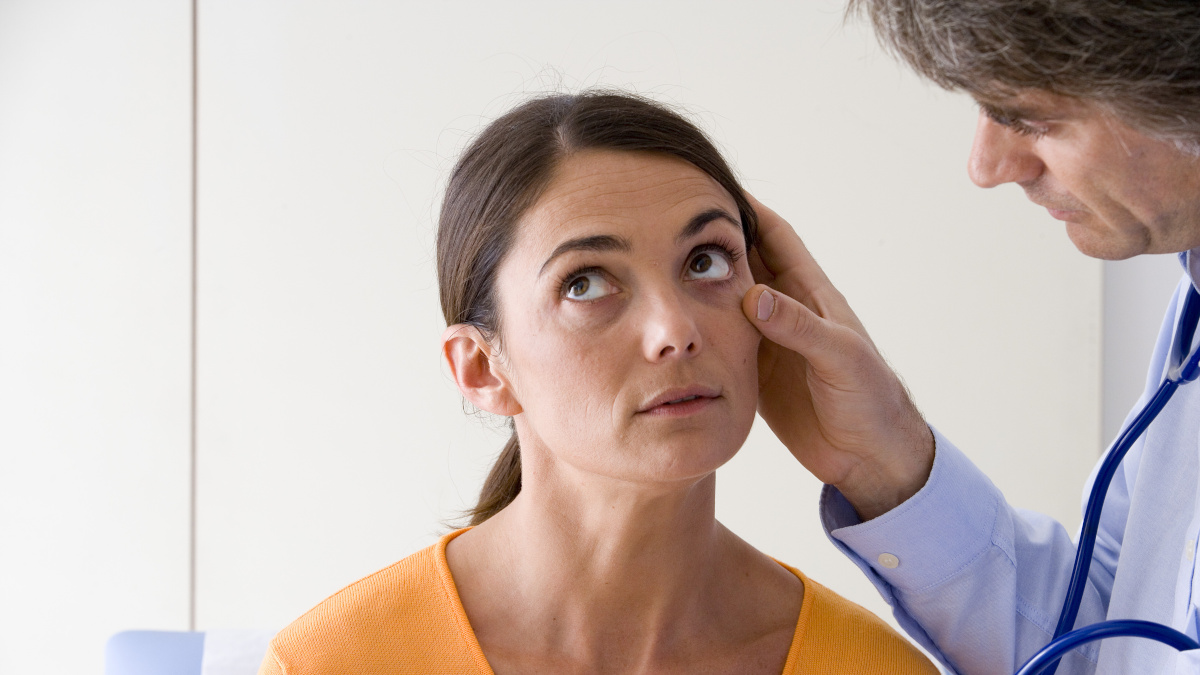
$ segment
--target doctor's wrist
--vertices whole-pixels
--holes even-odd
[[[870,463],[864,462],[843,481],[835,486],[853,507],[863,522],[879,517],[904,503],[915,495],[925,486],[932,471],[935,448],[935,443],[932,431],[922,420],[919,429],[913,429],[908,441],[884,452],[879,461]]]

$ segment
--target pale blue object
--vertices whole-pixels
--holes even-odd
[[[162,631],[140,630],[117,633],[110,638],[106,646],[105,663],[105,675],[200,675],[204,651],[205,632]]]
[[[1015,675],[1052,675],[1052,669],[1064,654],[1079,645],[1114,637],[1135,637],[1151,639],[1168,645],[1180,651],[1199,650],[1200,646],[1197,641],[1171,628],[1158,623],[1134,620],[1111,620],[1093,624],[1071,631],[1053,640],[1044,648],[1032,657]]]
[[[1024,659],[1044,646],[1054,632],[1076,552],[1074,542],[1062,526],[1045,516],[1013,507],[966,457],[935,429],[937,452],[929,482],[914,498],[879,518],[864,523],[837,490],[826,486],[821,503],[822,524],[834,543],[862,569],[893,608],[899,625],[955,672],[1012,672]],[[1200,451],[1200,384],[1182,386],[1144,436],[1136,441],[1109,487],[1077,626],[1113,619],[1149,620],[1166,625],[1196,640],[1200,626]],[[1143,639],[1083,644],[1066,656],[1058,671],[1060,675],[1151,673],[1166,675],[1200,673],[1200,649],[1173,655],[1170,648]],[[1184,266],[1187,271],[1166,313],[1138,410],[1152,399],[1171,362],[1172,341],[1185,299],[1200,276],[1188,259]],[[876,562],[884,552],[900,564],[887,566]],[[1020,420],[996,419],[996,425],[1020,424]],[[986,382],[987,367],[971,376]]]

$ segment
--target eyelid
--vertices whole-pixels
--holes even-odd
[[[691,263],[698,255],[706,253],[716,253],[725,259],[729,267],[729,275],[720,279],[707,279],[711,281],[722,281],[733,277],[736,273],[735,264],[743,255],[739,248],[723,243],[714,242],[694,247],[689,253],[684,264],[684,276],[687,276]]]
[[[602,271],[600,267],[594,265],[575,268],[560,277],[559,285],[559,291],[560,295],[564,295],[568,289],[571,282],[577,278],[584,275],[598,273]]]
[[[744,254],[739,247],[733,244],[729,241],[715,241],[698,245],[691,250],[688,255],[688,261],[701,253],[715,251],[723,255],[732,263],[738,262]]]
[[[1020,119],[1014,119],[1008,128],[1018,134],[1039,138],[1043,136],[1048,132],[1048,128],[1043,125],[1032,123],[1028,121]]]
[[[594,265],[574,269],[562,277],[558,285],[558,294],[559,298],[575,302],[589,302],[586,300],[581,300],[569,298],[567,294],[572,283],[580,277],[593,275],[602,278],[604,283],[613,289],[613,293],[619,290],[614,282],[610,279],[610,275],[602,268]],[[614,294],[608,292],[604,297]]]
[[[1016,115],[1007,113],[989,105],[981,104],[980,108],[989,119],[995,123],[1021,135],[1028,135],[1039,137],[1047,133],[1048,129],[1045,124],[1026,119]]]

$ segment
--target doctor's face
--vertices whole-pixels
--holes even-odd
[[[1113,118],[1094,104],[1031,89],[1016,96],[980,102],[981,110],[968,168],[971,179],[983,188],[1011,182],[1021,185],[1030,200],[1046,208],[1052,217],[1065,222],[1068,236],[1081,252],[1097,258],[1117,260],[1140,254],[1176,252],[1200,246],[1200,159],[1179,151],[1172,143],[1153,139]]]
[[[741,313],[741,297],[754,284],[746,257],[745,240],[734,200],[716,181],[689,163],[670,157],[646,153],[591,150],[564,159],[543,197],[520,219],[515,242],[499,269],[497,284],[500,318],[500,366],[521,410],[514,418],[521,439],[523,472],[583,472],[636,482],[689,481],[709,474],[737,452],[751,428],[757,403],[757,351],[760,335]]]

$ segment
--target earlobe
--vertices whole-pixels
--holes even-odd
[[[512,416],[519,414],[522,410],[504,373],[496,366],[495,351],[477,327],[465,324],[455,324],[447,328],[443,335],[443,353],[456,384],[463,396],[477,408],[497,415]]]

